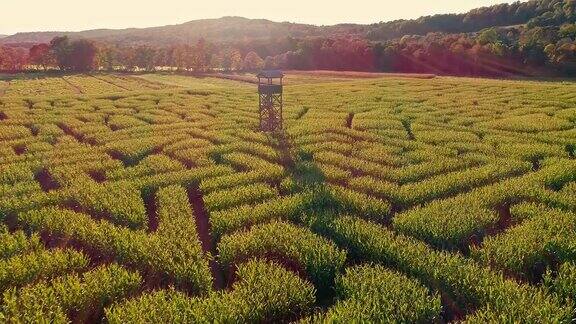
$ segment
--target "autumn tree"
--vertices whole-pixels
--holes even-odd
[[[156,49],[151,47],[147,45],[142,45],[134,49],[133,60],[132,65],[141,69],[148,71],[153,71],[155,68],[155,61],[157,52]]]
[[[53,38],[50,43],[50,48],[53,54],[58,66],[60,70],[65,70],[70,68],[71,64],[71,54],[70,56],[71,50],[70,41],[67,36],[59,36]]]
[[[204,72],[210,68],[211,56],[212,56],[210,44],[203,39],[199,39],[192,49],[192,55],[190,56],[191,62],[190,68],[196,72]]]
[[[220,58],[221,68],[225,71],[234,71],[241,70],[243,61],[241,54],[237,49],[233,48],[228,48],[220,52]]]
[[[96,59],[97,65],[103,68],[107,71],[113,71],[115,67],[118,62],[118,54],[119,56],[118,50],[115,46],[107,45],[101,45],[98,49],[98,51]]]
[[[29,50],[29,54],[28,55],[29,59],[29,63],[32,64],[42,66],[43,70],[47,70],[47,67],[54,64],[55,60],[53,54],[49,45],[43,43],[32,46]]]
[[[96,57],[98,50],[92,41],[84,39],[80,39],[72,41],[66,36],[59,37],[55,37],[50,43],[50,47],[53,54],[60,69],[61,70],[70,70],[78,72],[83,72],[92,70],[95,66],[96,61]]]
[[[267,56],[264,61],[263,69],[274,69],[278,68],[278,65],[275,58],[271,56]]]
[[[221,53],[217,53],[211,57],[209,64],[211,70],[217,69],[222,67],[222,63],[223,61],[222,57],[223,57]]]
[[[27,62],[27,51],[23,48],[4,47],[0,47],[0,70],[14,72],[23,70]]]
[[[186,65],[186,53],[187,51],[185,46],[181,45],[172,46],[170,61],[170,66],[172,66],[176,67],[177,71],[180,71],[184,69]]]
[[[262,69],[264,66],[264,61],[256,52],[252,51],[251,51],[246,54],[246,55],[243,61],[242,68],[245,71],[256,71]]]
[[[170,47],[161,47],[156,49],[156,53],[154,61],[154,66],[162,69],[163,68],[171,66],[169,58],[170,58]]]
[[[544,51],[547,55],[550,61],[555,67],[559,69],[564,73],[572,76],[576,74],[576,42],[569,40],[565,39],[560,41],[556,44],[551,44],[547,45]]]
[[[70,47],[70,68],[74,71],[81,72],[85,72],[94,69],[96,61],[97,48],[93,42],[88,40],[82,39],[71,42]]]

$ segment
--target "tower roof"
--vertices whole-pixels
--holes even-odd
[[[264,70],[257,74],[257,77],[260,78],[283,78],[284,76],[283,72],[280,70]]]

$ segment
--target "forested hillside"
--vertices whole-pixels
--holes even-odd
[[[284,22],[280,23],[262,19],[250,19],[239,17],[225,17],[217,19],[205,19],[192,21],[181,24],[159,27],[120,29],[122,30],[103,29],[78,32],[40,32],[20,33],[3,40],[3,44],[26,44],[42,42],[46,43],[56,36],[68,36],[72,38],[87,38],[103,42],[131,45],[145,44],[159,46],[193,42],[203,39],[218,43],[232,42],[239,39],[260,40],[267,40],[286,37],[300,37],[321,36],[323,28],[311,25],[297,24]]]
[[[351,35],[363,36],[372,41],[384,41],[408,35],[425,35],[432,32],[455,33],[466,33],[478,31],[488,27],[511,26],[526,24],[532,27],[539,26],[554,26],[569,22],[574,22],[574,14],[575,0],[533,0],[525,2],[517,2],[510,4],[502,4],[475,9],[463,14],[441,14],[409,20],[399,20],[368,25],[344,24],[329,26],[319,26],[282,22],[274,22],[263,19],[248,19],[240,17],[226,17],[218,19],[203,19],[175,25],[145,28],[134,28],[118,30],[102,29],[77,32],[38,32],[20,33],[8,37],[1,42],[7,44],[48,42],[56,36],[68,36],[74,38],[87,38],[109,42],[121,42],[125,44],[145,42],[149,44],[160,45],[196,41],[202,38],[212,42],[235,42],[239,39],[246,40],[271,40],[283,37],[299,37]]]
[[[532,27],[539,26],[558,25],[570,21],[574,22],[574,7],[576,3],[574,0],[533,0],[525,2],[518,1],[511,4],[502,4],[475,9],[465,14],[443,14],[423,17],[413,20],[400,20],[372,25],[366,36],[372,40],[387,40],[401,37],[405,35],[425,35],[431,32],[458,33],[465,33],[477,31],[490,27],[511,26],[529,23],[527,24]]]

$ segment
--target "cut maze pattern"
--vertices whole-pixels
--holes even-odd
[[[458,321],[483,322],[497,320],[540,322],[566,321],[574,316],[576,244],[576,85],[556,83],[439,78],[431,79],[388,78],[345,81],[291,76],[285,94],[286,133],[273,135],[258,133],[257,95],[251,85],[228,80],[155,75],[141,76],[89,75],[13,81],[0,85],[0,282],[0,319],[10,321],[142,322],[381,321]]]

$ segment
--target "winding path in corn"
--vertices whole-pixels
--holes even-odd
[[[366,79],[301,74],[288,76],[285,91],[285,133],[267,135],[258,131],[257,95],[253,85],[229,80],[154,74],[140,76],[99,74],[13,80],[0,84],[0,288],[0,321],[104,322],[115,323],[214,322],[456,322],[568,322],[573,316],[576,285],[576,83],[569,82],[508,81],[441,77],[422,79],[398,76]]]

